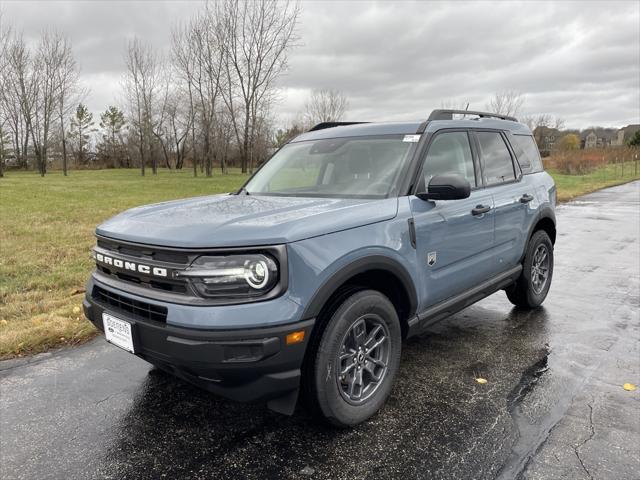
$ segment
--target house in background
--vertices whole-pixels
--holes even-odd
[[[617,133],[616,138],[611,142],[611,146],[625,146],[633,137],[637,131],[640,131],[640,124],[632,124],[618,130]]]
[[[533,133],[540,152],[543,157],[550,155],[554,148],[556,142],[561,135],[561,133],[559,129],[543,126],[539,126],[534,129]]]
[[[559,130],[555,128],[540,126],[534,129],[533,134],[539,149],[542,156],[548,156],[559,147],[561,138],[568,134],[576,134],[580,139],[580,148],[587,149],[618,147],[626,146],[629,141],[640,128],[640,124],[633,124],[619,129],[595,127],[581,131],[575,130]]]
[[[612,145],[612,140],[614,146],[618,135],[618,130],[607,128],[593,128],[582,131],[580,136],[581,140],[581,147],[585,149],[602,148],[606,148]]]
[[[620,147],[624,147],[637,131],[640,130],[640,124],[634,124],[618,129],[610,129],[598,128],[588,129],[582,132],[581,137],[581,142],[582,148],[588,149],[597,148]]]

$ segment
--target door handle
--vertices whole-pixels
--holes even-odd
[[[470,212],[475,216],[482,215],[490,211],[492,206],[478,205]]]
[[[534,198],[533,196],[528,194],[524,194],[520,199],[519,202],[525,204],[531,202]]]

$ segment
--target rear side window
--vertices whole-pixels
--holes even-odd
[[[496,132],[476,132],[477,137],[480,149],[480,154],[483,165],[483,174],[485,185],[491,185],[513,181],[515,180],[515,171],[510,153],[501,135]]]
[[[438,134],[434,139],[429,147],[423,170],[425,185],[429,185],[429,182],[434,175],[445,174],[458,174],[467,179],[472,187],[476,187],[476,182],[473,161],[468,134],[465,132],[447,132]]]
[[[524,174],[541,172],[543,168],[538,148],[536,143],[533,137],[529,135],[514,135],[511,136],[513,148],[516,154],[518,162]]]

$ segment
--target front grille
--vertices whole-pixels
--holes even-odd
[[[136,317],[159,322],[166,323],[167,313],[167,308],[135,300],[122,295],[116,294],[100,287],[94,285],[92,296],[94,300],[106,306],[110,306],[117,311],[128,313]]]
[[[146,288],[150,288],[174,293],[185,294],[187,293],[187,284],[185,280],[162,280],[150,278],[146,276],[136,274],[135,272],[131,273],[124,273],[113,270],[101,265],[96,265],[97,270],[105,274],[122,281],[138,285]]]
[[[184,252],[170,250],[158,249],[141,245],[137,245],[123,244],[115,241],[99,238],[97,241],[97,246],[111,251],[116,254],[120,254],[138,258],[142,261],[147,260],[185,265],[190,263],[195,255]]]
[[[113,240],[98,238],[97,245],[101,252],[107,255],[112,255],[116,258],[124,259],[149,265],[159,266],[164,268],[181,270],[191,264],[198,254],[151,247],[152,246],[124,244]],[[187,280],[183,278],[165,278],[142,274],[138,272],[120,269],[113,266],[96,263],[97,270],[115,280],[146,288],[183,295],[194,295]]]

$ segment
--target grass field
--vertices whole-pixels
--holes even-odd
[[[0,359],[41,352],[55,346],[80,343],[95,335],[94,327],[83,318],[81,307],[84,285],[92,266],[90,251],[95,241],[93,235],[95,225],[128,207],[171,199],[226,192],[236,189],[247,177],[233,170],[226,176],[217,174],[212,178],[193,178],[190,171],[180,172],[161,170],[157,176],[140,177],[138,170],[103,170],[99,171],[72,171],[66,179],[58,172],[49,173],[44,179],[32,172],[9,172],[0,181]],[[639,178],[630,162],[622,178],[620,166],[608,166],[588,175],[576,176],[553,174],[558,187],[558,196],[561,201],[601,188]]]
[[[123,210],[138,205],[185,197],[227,192],[239,187],[247,177],[236,171],[224,176],[218,174],[211,178],[193,178],[190,171],[179,172],[163,170],[155,177],[149,174],[142,178],[137,170],[103,170],[99,171],[72,171],[66,178],[58,172],[52,172],[43,178],[32,172],[9,172],[0,181],[0,359],[43,351],[55,346],[82,342],[94,335],[94,327],[82,316],[81,305],[84,285],[92,268],[90,251],[95,242],[93,232],[97,224]]]
[[[558,192],[558,200],[561,202],[567,201],[578,196],[600,189],[628,182],[634,180],[640,179],[640,165],[631,162],[627,162],[623,165],[619,164],[615,165],[611,164],[597,169],[591,173],[583,175],[571,175],[561,174],[552,170],[548,172],[553,176],[556,183]]]

